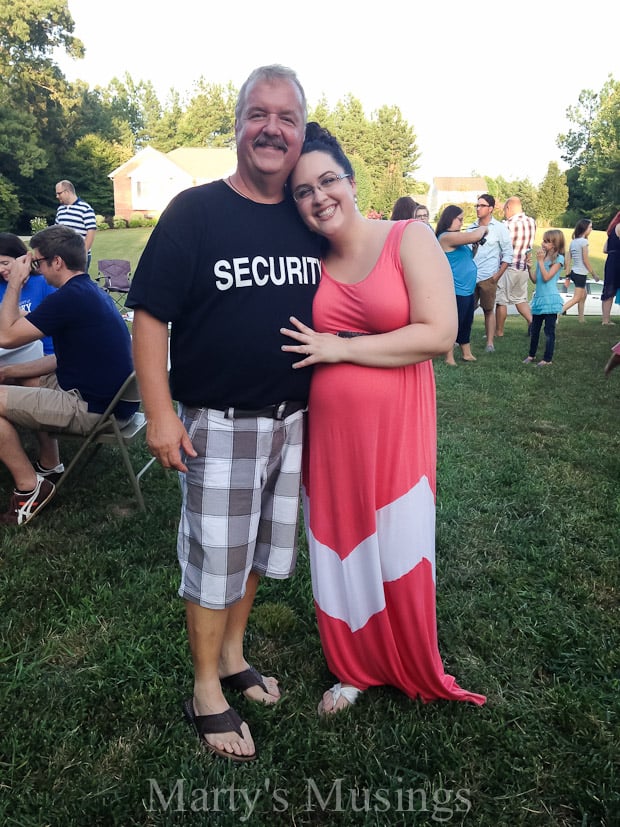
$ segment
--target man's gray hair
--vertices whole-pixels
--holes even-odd
[[[305,125],[307,118],[307,103],[304,90],[295,72],[291,69],[279,64],[273,64],[259,67],[252,71],[241,87],[235,108],[235,118],[238,122],[241,117],[246,101],[249,90],[256,82],[263,82],[286,81],[295,85],[299,92],[303,113],[303,120]]]

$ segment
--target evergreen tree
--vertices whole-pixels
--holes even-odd
[[[559,166],[556,162],[550,162],[546,175],[538,190],[537,209],[536,220],[544,226],[560,223],[560,219],[565,212],[568,204],[568,190],[565,174],[560,171]]]

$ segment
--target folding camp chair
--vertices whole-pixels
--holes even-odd
[[[140,402],[140,395],[134,370],[127,378],[106,410],[87,435],[80,435],[61,432],[59,436],[84,440],[82,444],[56,484],[57,489],[61,488],[73,471],[84,454],[88,452],[82,464],[82,468],[88,463],[103,444],[111,444],[118,446],[141,511],[145,511],[145,505],[140,486],[140,479],[156,459],[152,457],[136,474],[127,448],[146,430],[146,419],[143,413],[137,411],[130,420],[121,427],[113,412],[117,404],[121,401]]]
[[[130,288],[131,268],[131,263],[127,260],[118,260],[98,260],[98,274],[97,281],[103,281],[102,288],[110,295],[121,310],[125,308],[121,298],[128,293]]]

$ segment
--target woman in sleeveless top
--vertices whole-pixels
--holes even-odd
[[[604,273],[604,283],[601,297],[602,305],[602,325],[614,325],[610,320],[612,305],[620,288],[620,211],[614,216],[607,229],[607,237],[602,251],[607,254]]]
[[[354,171],[335,138],[316,124],[308,124],[302,155],[290,179],[292,193],[304,222],[326,240],[321,279],[313,307],[314,330],[291,318],[291,328],[281,331],[295,341],[283,348],[300,355],[296,370],[314,366],[309,403],[308,438],[303,477],[305,522],[309,545],[314,598],[320,635],[328,667],[338,681],[323,695],[318,712],[328,714],[347,708],[367,687],[389,685],[426,702],[439,698],[483,704],[485,697],[464,690],[445,672],[438,649],[435,610],[435,507],[436,429],[435,393],[432,357],[444,354],[455,340],[457,318],[451,270],[431,228],[419,221],[374,221],[362,217],[356,206]]]

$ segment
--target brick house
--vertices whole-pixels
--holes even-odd
[[[236,153],[234,149],[207,147],[182,147],[165,154],[150,147],[146,147],[129,160],[111,172],[108,177],[113,181],[115,215],[129,220],[135,217],[157,217],[176,194],[185,189],[225,177],[233,172],[236,166]]]

